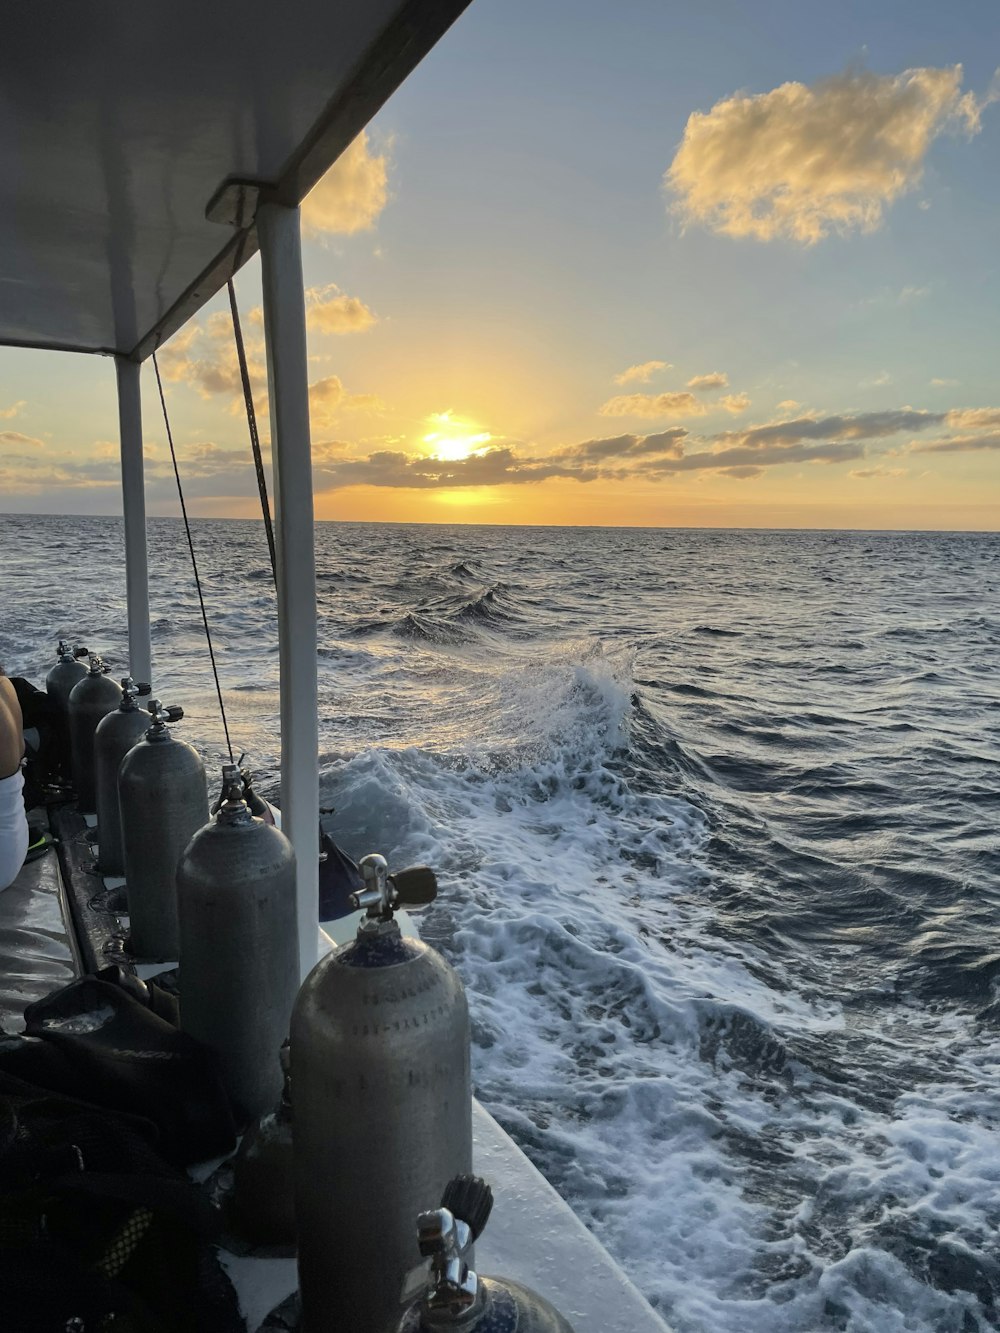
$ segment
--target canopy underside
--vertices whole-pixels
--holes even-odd
[[[4,41],[0,50],[0,344],[118,354],[142,360],[203,305],[256,249],[256,236],[207,219],[205,209],[228,180],[260,182],[264,197],[297,205],[471,0],[287,0],[280,6],[260,0],[175,0],[170,6],[129,5],[108,0],[38,0],[30,5],[4,4]]]

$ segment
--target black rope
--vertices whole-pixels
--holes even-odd
[[[265,476],[244,344],[232,278],[227,283],[240,372],[247,415],[248,426],[253,454],[274,582],[277,584],[275,544]]]
[[[233,748],[230,738],[218,673],[192,538],[178,467],[161,379],[155,352],[152,357],[163,415],[187,538],[207,643],[230,761],[233,762]]]

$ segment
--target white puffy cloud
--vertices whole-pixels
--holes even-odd
[[[671,364],[657,360],[651,360],[644,363],[634,365],[614,376],[614,383],[621,385],[632,383],[647,383],[654,374],[671,368]]]
[[[363,130],[308,195],[302,205],[302,223],[306,235],[349,234],[369,230],[374,226],[388,199],[388,162],[386,156],[373,154],[370,149],[367,132]]]
[[[962,66],[915,68],[893,76],[852,69],[809,86],[793,81],[761,94],[737,93],[716,103],[708,113],[693,112],[664,181],[675,198],[673,209],[685,223],[703,225],[720,234],[766,241],[784,238],[810,246],[832,232],[871,231],[880,226],[886,208],[921,181],[926,156],[933,141],[946,130],[979,131],[981,108],[989,101],[962,91]]]
[[[687,388],[696,391],[710,391],[715,389],[728,387],[729,383],[727,374],[720,372],[714,372],[692,377],[687,383]]]

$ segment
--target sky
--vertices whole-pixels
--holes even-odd
[[[303,205],[316,515],[319,519],[542,524],[1000,530],[1000,230],[1000,10],[987,0],[740,3],[630,0],[475,0]],[[0,509],[13,512],[120,513],[115,375],[109,359],[0,348]],[[229,517],[259,514],[224,293],[158,354],[191,512]],[[148,512],[178,513],[151,365],[145,363],[143,389]],[[257,259],[237,279],[263,438],[269,437]]]

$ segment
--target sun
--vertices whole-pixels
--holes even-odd
[[[476,423],[458,418],[450,411],[432,414],[427,419],[428,424],[437,427],[422,437],[422,443],[430,448],[431,456],[444,461],[461,461],[480,451],[493,438],[490,433],[476,429]]]

